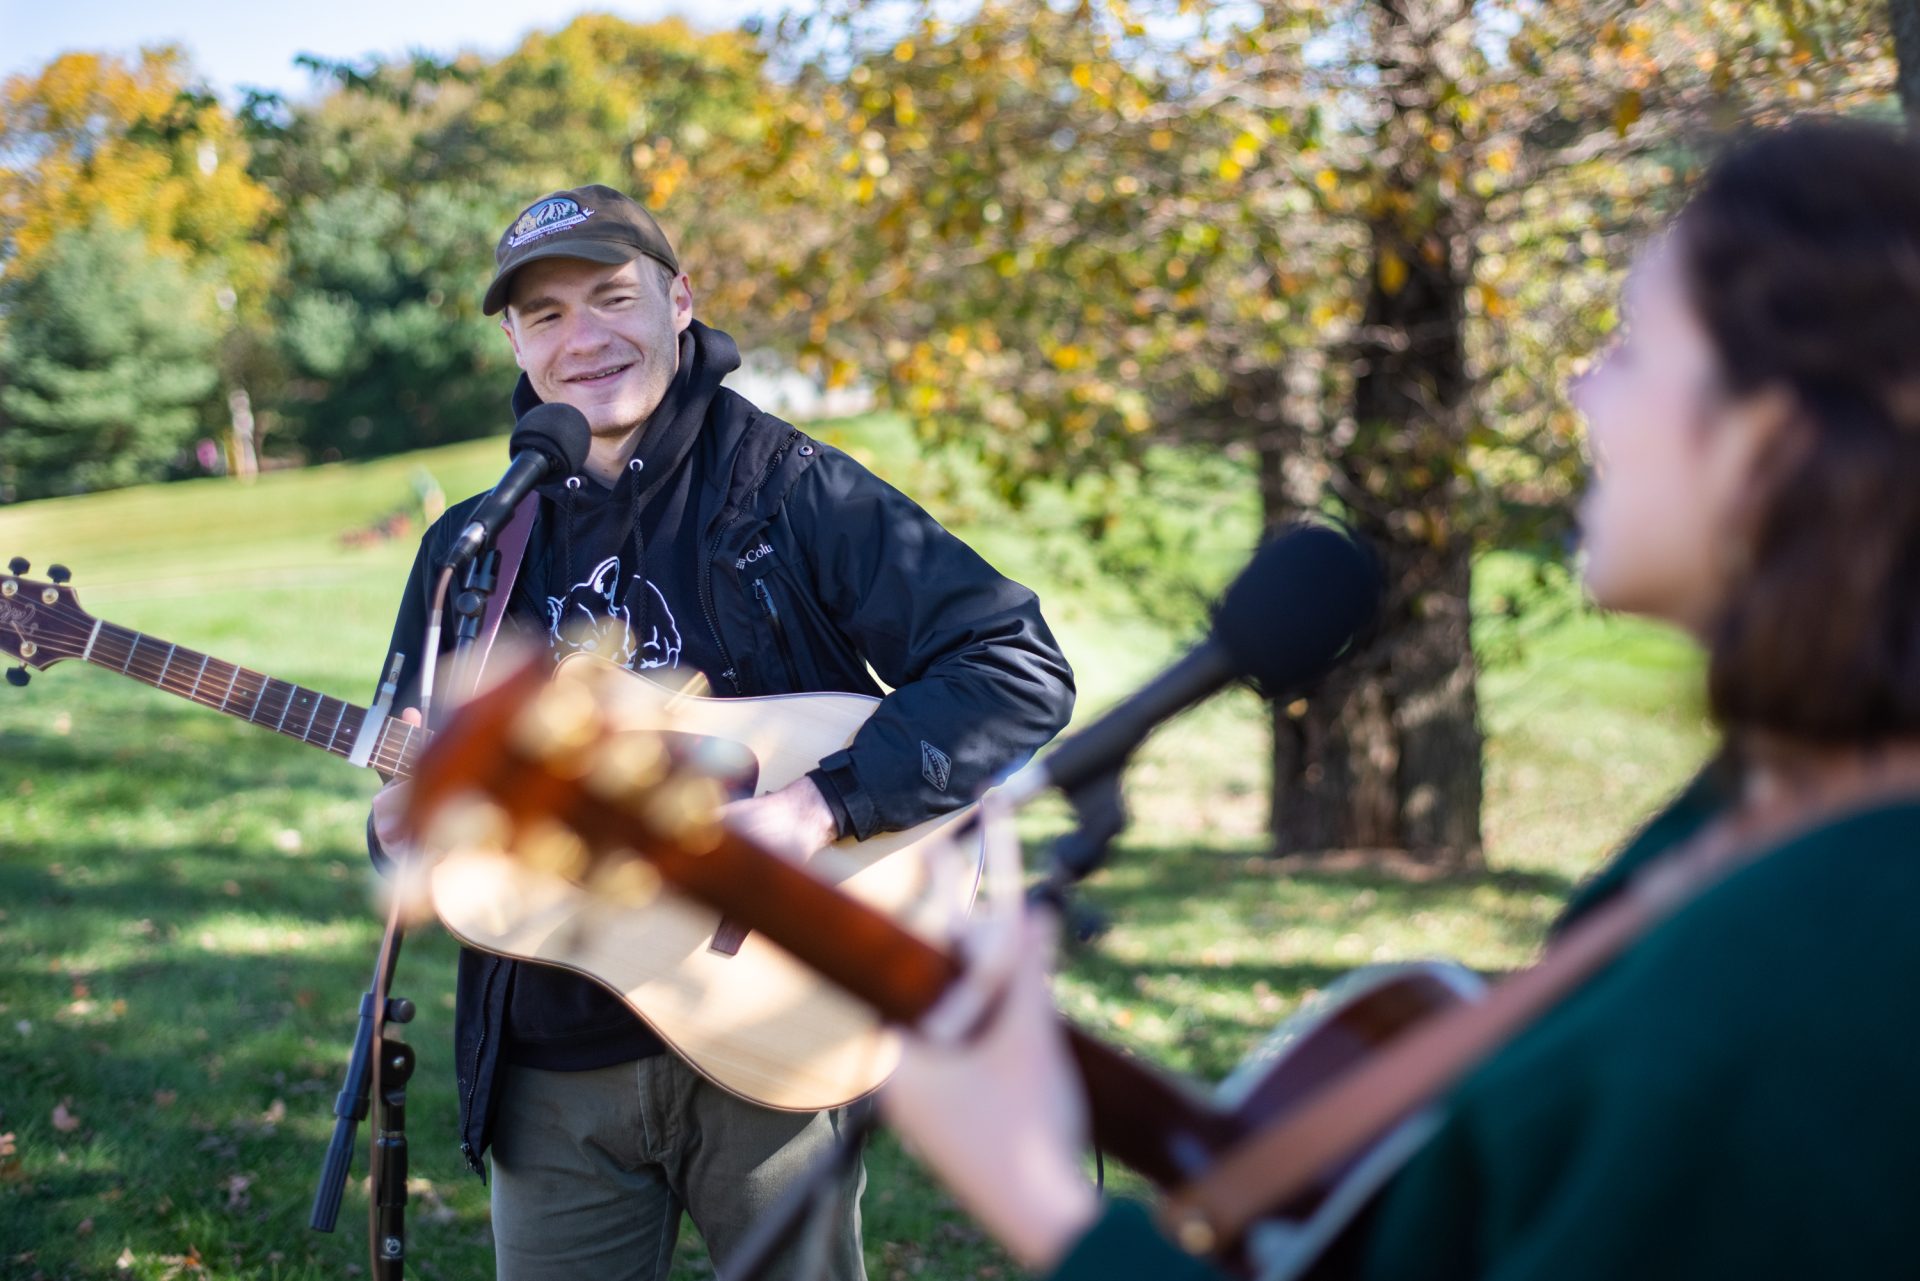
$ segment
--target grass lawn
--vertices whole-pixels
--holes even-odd
[[[378,928],[360,831],[376,778],[334,759],[111,675],[68,663],[0,694],[0,1278],[340,1278],[365,1270],[364,1137],[339,1232],[317,1236],[305,1224]],[[1488,732],[1488,873],[1418,885],[1366,873],[1276,875],[1261,856],[1266,759],[1261,706],[1244,693],[1217,699],[1156,738],[1129,780],[1135,828],[1087,896],[1114,921],[1110,934],[1067,960],[1060,999],[1073,1015],[1179,1070],[1217,1078],[1306,993],[1355,963],[1444,953],[1491,970],[1525,963],[1566,891],[1700,760],[1709,739],[1691,691],[1696,661],[1675,637],[1573,608],[1564,584],[1535,587],[1529,562],[1496,554],[1479,567],[1481,605],[1534,596],[1537,608],[1483,625],[1482,715]],[[414,537],[346,544],[341,537],[413,505],[413,479],[424,467],[454,499],[492,482],[502,459],[497,439],[374,464],[268,475],[252,486],[202,481],[0,509],[0,554],[68,564],[92,613],[357,702],[369,697]],[[1074,535],[1070,503],[1047,492],[1016,514],[979,486],[944,484],[890,420],[869,420],[824,431],[921,496],[1005,571],[1038,587],[1080,679],[1083,717],[1114,701],[1178,649],[1178,637],[1139,619],[1126,593],[1098,576]],[[411,1275],[449,1279],[491,1276],[486,1190],[459,1163],[451,1054],[453,945],[436,930],[409,939],[396,986],[422,1009],[408,1033],[420,1054],[409,1105],[412,1146]],[[875,1278],[1012,1276],[1013,1268],[884,1136],[870,1155],[865,1214],[869,1267]],[[1251,528],[1244,501],[1230,492],[1194,517],[1191,557],[1216,582],[1232,568]],[[711,1275],[689,1230],[677,1276]],[[1057,810],[1031,816],[1036,842],[1062,823]]]

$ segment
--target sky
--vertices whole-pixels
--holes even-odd
[[[765,0],[517,0],[311,0],[289,5],[229,0],[0,0],[0,76],[33,71],[63,51],[81,49],[129,53],[144,44],[172,42],[186,46],[195,68],[230,101],[241,85],[273,90],[298,99],[313,89],[309,75],[292,64],[295,54],[308,52],[335,59],[358,59],[370,53],[397,54],[416,47],[443,54],[470,47],[497,56],[533,29],[556,29],[581,12],[610,12],[639,22],[677,14],[708,28],[731,26],[757,12],[776,13],[783,5]]]

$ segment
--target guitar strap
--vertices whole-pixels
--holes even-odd
[[[513,515],[496,540],[495,547],[500,557],[495,586],[488,599],[482,619],[481,629],[472,646],[471,659],[465,669],[473,674],[472,686],[462,692],[469,693],[478,685],[503,620],[524,555],[539,504],[538,493],[529,493],[516,508]]]

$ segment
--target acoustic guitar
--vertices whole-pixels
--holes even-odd
[[[764,1106],[805,1112],[839,1106],[878,1089],[898,1059],[897,1039],[871,1007],[707,904],[671,893],[617,904],[577,883],[577,844],[557,829],[531,835],[517,858],[470,843],[436,857],[428,873],[430,906],[452,935],[480,950],[577,971],[616,992],[679,1056],[723,1089]],[[396,777],[410,777],[429,734],[410,724],[93,616],[82,609],[63,569],[53,567],[51,582],[28,580],[19,561],[0,581],[0,650],[35,670],[77,659]],[[686,695],[586,654],[575,654],[553,669],[563,690],[593,688],[612,739],[652,743],[660,731],[726,781],[728,797],[756,795],[784,787],[848,744],[879,700],[837,693],[722,699]],[[829,847],[810,861],[810,871],[907,929],[938,938],[969,910],[979,877],[979,843],[951,838],[972,811],[960,810],[908,830]],[[14,668],[8,679],[24,684],[24,668]]]
[[[956,952],[890,919],[807,869],[760,849],[714,819],[725,790],[672,742],[624,733],[604,712],[617,685],[599,668],[578,668],[572,682],[549,682],[529,667],[475,698],[454,715],[416,772],[408,822],[455,852],[471,841],[493,858],[522,859],[563,829],[585,856],[575,875],[587,890],[624,905],[674,892],[736,918],[867,1003],[890,1023],[911,1026],[960,980],[964,967]],[[1457,965],[1421,964],[1375,970],[1314,1012],[1285,1026],[1209,1095],[1067,1025],[1064,1031],[1086,1089],[1095,1142],[1173,1197],[1218,1170],[1274,1125],[1316,1112],[1315,1101],[1384,1053],[1413,1041],[1451,1015],[1478,1010],[1483,984]],[[1415,1106],[1384,1111],[1361,1142],[1311,1170],[1299,1188],[1263,1208],[1260,1221],[1219,1233],[1197,1216],[1169,1225],[1183,1244],[1236,1273],[1271,1280],[1305,1273],[1430,1132],[1431,1112]]]

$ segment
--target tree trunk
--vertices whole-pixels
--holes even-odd
[[[1477,864],[1481,857],[1482,742],[1477,718],[1469,604],[1471,541],[1456,518],[1458,467],[1472,408],[1463,337],[1469,239],[1439,181],[1439,157],[1427,138],[1439,75],[1431,60],[1456,6],[1409,0],[1376,0],[1378,63],[1388,104],[1377,147],[1379,195],[1370,227],[1372,272],[1357,349],[1351,406],[1355,437],[1334,460],[1337,488],[1356,527],[1381,553],[1387,584],[1381,626],[1309,701],[1276,715],[1273,828],[1280,853],[1308,855],[1351,849],[1403,849],[1423,861],[1451,867]]]
[[[1888,0],[1888,12],[1896,56],[1898,95],[1911,129],[1920,132],[1920,0]]]

